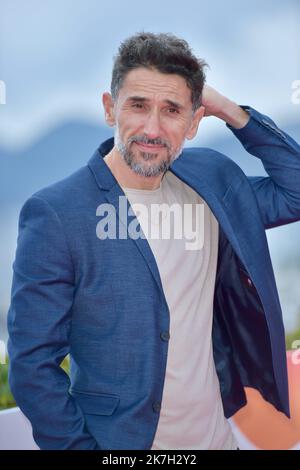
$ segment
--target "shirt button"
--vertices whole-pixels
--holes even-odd
[[[163,341],[168,341],[170,339],[170,335],[168,331],[165,331],[161,332],[160,336]]]
[[[153,411],[158,413],[159,412],[161,407],[161,403],[159,402],[154,402],[152,406],[153,407]]]

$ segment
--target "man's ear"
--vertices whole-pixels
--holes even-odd
[[[204,106],[200,106],[195,112],[193,115],[191,124],[187,133],[186,138],[190,140],[194,138],[197,132],[199,124],[204,115],[205,111],[205,107]]]
[[[115,125],[115,121],[114,104],[113,98],[109,92],[105,92],[102,96],[102,101],[105,113],[105,119],[107,123],[111,127]]]

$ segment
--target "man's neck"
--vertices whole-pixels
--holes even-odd
[[[114,147],[103,159],[118,182],[120,186],[135,189],[140,189],[153,190],[159,188],[163,175],[161,174],[157,176],[153,177],[145,177],[134,172],[127,164],[122,158],[117,149]]]

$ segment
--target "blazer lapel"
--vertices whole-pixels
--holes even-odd
[[[199,163],[199,173],[195,176],[193,172],[189,170],[188,164],[184,161],[184,155],[183,155],[170,166],[170,171],[196,191],[209,206],[225,234],[232,245],[236,253],[245,265],[245,259],[240,247],[240,245],[237,239],[231,222],[229,219],[228,214],[224,208],[224,205],[221,199],[219,199],[213,190],[209,187],[204,178],[205,172],[205,167],[202,173]]]
[[[128,228],[128,219],[126,215],[128,215],[130,207],[130,204],[121,188],[118,184],[115,184],[104,196],[107,201],[114,206],[116,212],[116,216],[125,229],[126,233],[126,237],[136,244],[137,247],[141,254],[144,258],[159,288],[163,291],[162,283],[156,261],[154,257],[153,253],[148,242],[146,238],[138,237],[137,239],[131,238]],[[126,201],[126,213],[124,214],[125,211],[120,210],[120,196],[124,197]],[[130,216],[130,223],[137,219],[136,216]]]

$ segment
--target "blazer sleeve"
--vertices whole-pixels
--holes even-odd
[[[40,449],[99,449],[97,442],[86,430],[84,419],[80,409],[69,392],[70,383],[69,377],[59,365],[69,352],[70,313],[74,294],[74,271],[71,258],[63,231],[63,227],[56,213],[46,201],[34,195],[26,201],[20,212],[18,241],[15,259],[13,266],[13,279],[11,295],[11,302],[8,314],[8,325],[9,383],[13,394],[19,407],[31,422],[34,438]]]
[[[248,179],[254,191],[261,214],[265,228],[270,228],[286,224],[300,220],[300,145],[286,133],[278,128],[274,122],[267,116],[248,106],[240,106],[250,114],[250,119],[244,128],[240,129],[235,129],[226,123],[227,126],[239,140],[247,152],[260,159],[268,176],[258,176],[256,177],[248,176]]]

